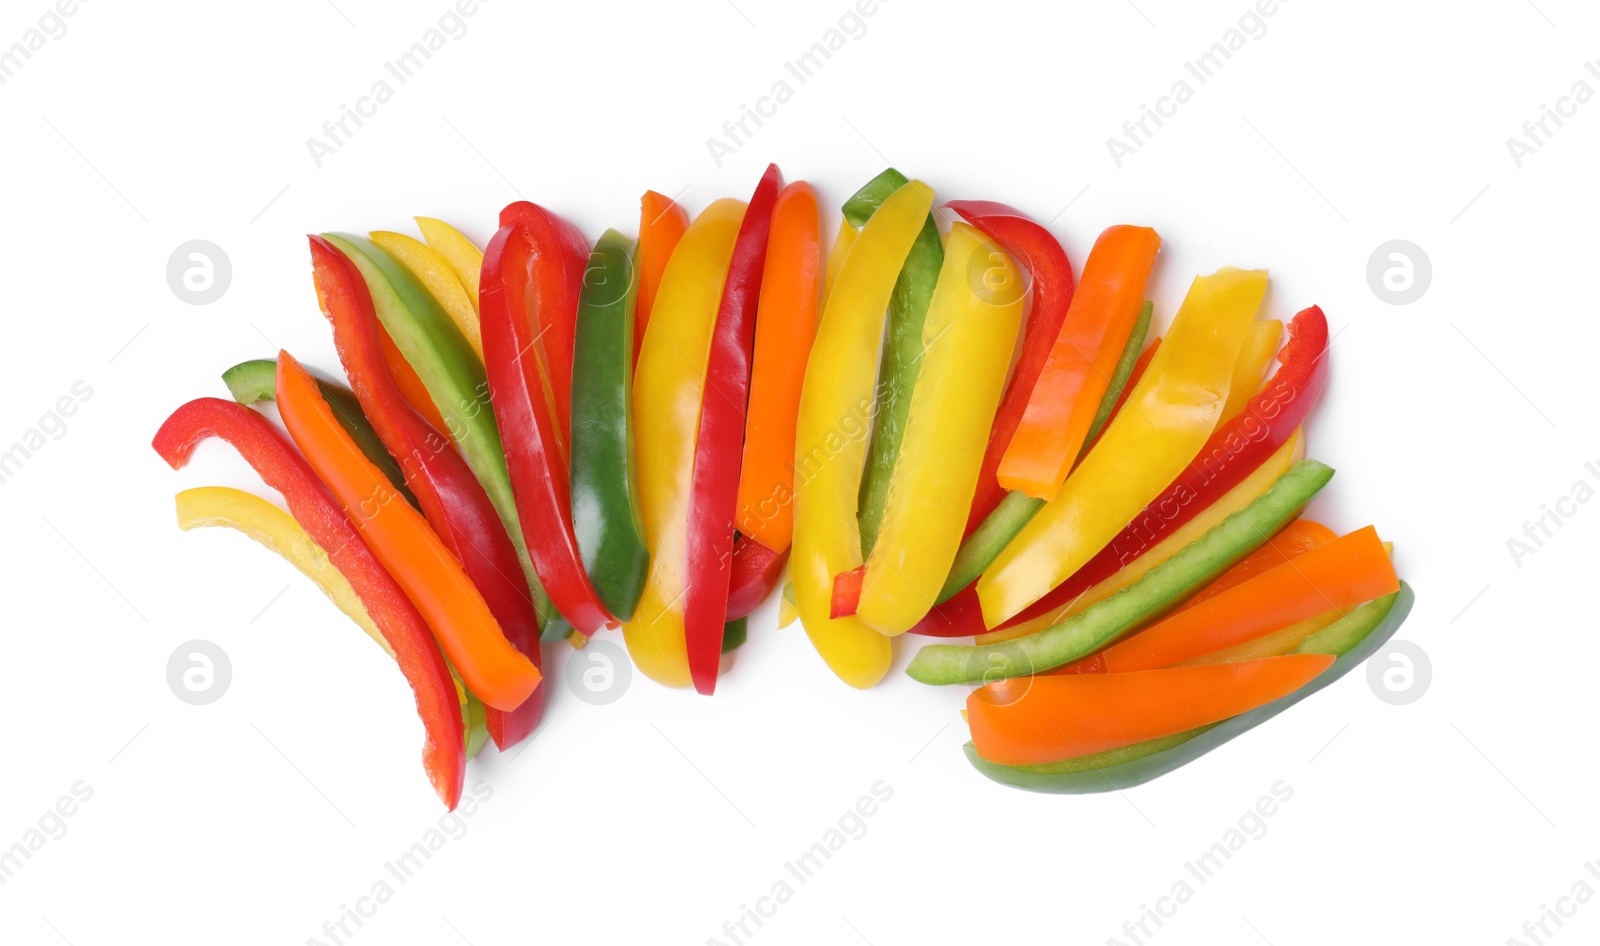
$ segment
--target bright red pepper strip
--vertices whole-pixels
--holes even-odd
[[[789,553],[787,548],[781,552],[775,552],[750,537],[740,534],[734,544],[727,602],[727,620],[732,621],[749,615],[776,589],[783,576]]]
[[[1326,319],[1320,307],[1312,306],[1297,314],[1289,326],[1290,340],[1279,353],[1280,368],[1238,415],[1217,429],[1182,475],[1079,571],[1003,625],[1009,627],[1057,609],[1146,552],[1248,476],[1294,434],[1318,398],[1326,381],[1328,332]],[[986,633],[978,598],[971,586],[934,609],[913,631],[928,636],[951,637]]]
[[[536,328],[527,311],[527,282],[535,277],[534,259],[558,256],[563,250],[555,227],[525,223],[503,226],[487,246],[480,285],[480,316],[487,377],[495,419],[503,432],[507,464],[524,539],[537,574],[552,602],[580,633],[590,636],[615,621],[603,606],[584,569],[573,529],[568,465],[562,453],[560,434],[543,391],[536,360],[525,356],[534,344]]]
[[[995,478],[1000,462],[1022,419],[1037,380],[1044,369],[1074,294],[1075,282],[1069,258],[1057,239],[1047,229],[1008,205],[989,201],[952,201],[944,205],[1002,246],[1032,277],[1031,311],[1025,328],[1020,355],[994,419],[964,535],[970,535],[996,507],[1008,491]]]
[[[686,545],[685,643],[691,678],[697,691],[708,696],[714,692],[721,654],[734,539],[737,498],[751,372],[755,322],[773,211],[782,180],[776,164],[768,166],[747,206],[733,250],[710,343],[688,502]]]
[[[581,233],[570,222],[527,200],[508,204],[501,212],[498,220],[501,227],[526,223],[538,236],[526,286],[527,296],[526,309],[533,321],[533,336],[542,361],[543,375],[552,396],[555,413],[560,425],[560,444],[570,443],[571,419],[571,385],[578,302],[590,250]]]
[[[186,464],[197,442],[214,435],[233,445],[269,486],[281,493],[290,512],[353,587],[394,653],[397,663],[413,690],[426,734],[423,756],[425,768],[436,792],[450,810],[455,809],[464,783],[465,747],[460,701],[446,662],[429,627],[392,576],[382,566],[341,509],[297,450],[261,415],[237,403],[216,398],[201,398],[183,405],[166,420],[152,441],[152,447],[174,470]]]
[[[352,261],[326,239],[310,236],[314,279],[320,306],[331,325],[339,358],[364,413],[390,454],[395,457],[426,518],[475,584],[508,640],[537,667],[541,666],[538,619],[522,577],[515,548],[482,486],[448,440],[412,410],[386,368],[381,330],[367,285]],[[529,735],[540,717],[544,699],[541,691],[510,712],[487,707],[485,723],[496,746],[503,751]]]

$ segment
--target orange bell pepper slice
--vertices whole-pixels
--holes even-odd
[[[755,349],[736,510],[738,530],[776,553],[788,549],[793,535],[794,457],[800,395],[807,361],[818,327],[820,296],[820,220],[816,196],[810,184],[799,180],[787,186],[779,196],[773,214],[756,320]]]
[[[1338,534],[1321,523],[1302,518],[1292,522],[1274,536],[1263,546],[1234,565],[1177,609],[1177,613],[1194,607],[1295,558],[1335,540]]]
[[[1343,610],[1397,591],[1400,583],[1383,544],[1373,527],[1368,526],[1307,552],[1242,583],[1190,609],[1178,612],[1104,651],[1105,671],[1115,673],[1160,668],[1241,643],[1331,610]]]
[[[631,365],[636,365],[656,296],[671,255],[690,225],[690,218],[686,210],[672,199],[650,189],[641,198],[641,216],[636,257],[638,273],[638,287],[635,308],[633,349]]]
[[[420,415],[439,433],[449,433],[449,429],[419,376],[401,352],[386,330],[379,326],[379,335],[385,363],[389,373],[407,404]]]
[[[338,423],[311,376],[289,353],[280,351],[276,384],[278,408],[290,435],[375,554],[416,606],[468,687],[488,705],[510,713],[522,704],[540,683],[540,671],[510,643],[460,563],[427,524],[370,461]]]
[[[999,764],[1022,765],[1062,761],[1187,731],[1235,716],[1294,692],[1335,662],[1333,654],[1294,654],[1233,663],[1095,675],[1016,677],[979,687],[967,698],[967,715],[975,749],[982,758]]]
[[[996,472],[1000,485],[1036,498],[1053,499],[1078,457],[1101,401],[1144,300],[1145,289],[1161,242],[1153,228],[1115,225],[1102,233],[1091,250],[1064,321],[1017,428]]]

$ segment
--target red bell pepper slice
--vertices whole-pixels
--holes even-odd
[[[741,534],[736,539],[733,550],[727,605],[727,620],[732,621],[748,616],[776,589],[782,578],[789,553],[788,549],[776,552],[750,537]]]
[[[589,637],[615,621],[602,604],[584,569],[575,535],[570,506],[570,480],[558,425],[546,396],[535,358],[526,357],[538,338],[528,312],[528,284],[543,267],[537,261],[561,257],[562,241],[554,225],[526,222],[502,226],[486,248],[480,288],[480,314],[486,372],[495,419],[504,434],[504,449],[521,527],[534,569],[554,605],[579,632]],[[569,375],[571,366],[569,346],[566,364]]]
[[[1025,328],[1020,355],[994,419],[964,535],[970,535],[996,507],[1007,492],[995,476],[1003,456],[1021,422],[1035,385],[1046,364],[1074,296],[1075,282],[1070,261],[1062,246],[1044,226],[1005,204],[988,201],[952,201],[944,205],[1002,246],[1032,277],[1031,311]]]
[[[1290,340],[1279,353],[1280,368],[1238,415],[1217,430],[1181,475],[1100,552],[1071,577],[1004,624],[1007,628],[1057,609],[1145,553],[1247,477],[1290,438],[1309,413],[1326,383],[1328,330],[1323,310],[1313,305],[1297,314],[1289,325]],[[913,631],[928,636],[950,637],[987,633],[976,592],[970,586],[933,610]]]
[[[571,420],[571,387],[578,303],[589,255],[589,247],[581,234],[571,223],[540,206],[527,201],[517,201],[506,206],[499,215],[500,227],[525,224],[531,228],[535,241],[526,283],[525,311],[531,316],[534,332],[533,338],[558,421],[562,446],[570,442]]]
[[[478,589],[508,640],[538,668],[541,664],[539,621],[521,574],[515,548],[481,484],[448,440],[408,406],[399,387],[386,369],[381,329],[368,287],[354,263],[325,238],[309,236],[314,278],[320,305],[332,327],[336,348],[361,408],[389,453],[398,459],[406,481],[429,522]],[[487,707],[486,726],[498,749],[505,750],[530,734],[541,714],[544,696],[540,691],[510,712]]]
[[[737,498],[753,353],[754,329],[773,212],[781,182],[778,166],[769,164],[747,206],[734,246],[710,343],[688,502],[686,584],[684,619],[686,650],[691,678],[698,692],[708,695],[714,692],[721,654],[734,541]]]
[[[269,486],[281,493],[290,512],[350,583],[395,654],[398,665],[413,690],[426,735],[423,756],[426,771],[437,793],[451,811],[457,806],[464,782],[465,760],[464,731],[459,698],[447,664],[428,625],[391,575],[386,571],[306,461],[274,426],[259,414],[235,402],[214,398],[199,398],[179,407],[162,425],[151,446],[175,470],[186,464],[197,442],[214,435],[231,444]]]

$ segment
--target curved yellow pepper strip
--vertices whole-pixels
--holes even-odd
[[[1021,320],[1024,299],[1020,274],[1014,262],[998,245],[971,226],[957,222],[947,238],[944,259],[928,309],[921,339],[922,353],[909,410],[909,421],[894,471],[878,539],[867,562],[857,615],[880,633],[897,636],[924,618],[937,598],[960,544],[993,419],[1005,386]]]
[[[483,252],[461,233],[448,224],[433,218],[419,217],[414,218],[429,248],[443,258],[454,272],[467,294],[474,312],[478,312],[481,273],[483,258]]]
[[[838,231],[829,252],[825,268],[825,279],[822,299],[825,306],[828,295],[836,283],[840,269],[861,231],[849,223],[849,219],[841,215]]]
[[[797,427],[794,542],[789,566],[802,623],[815,648],[835,674],[852,686],[865,689],[880,681],[891,663],[890,641],[857,617],[829,618],[834,576],[862,565],[857,503],[875,397],[874,386],[887,306],[899,271],[933,204],[933,190],[914,180],[892,194],[871,217],[845,256],[828,297],[806,371]]]
[[[1262,385],[1271,362],[1275,356],[1280,343],[1283,324],[1280,320],[1258,320],[1252,324],[1237,359],[1227,399],[1221,414],[1221,423],[1225,423],[1241,411]]]
[[[1138,385],[1098,441],[1056,494],[1008,545],[978,580],[977,591],[987,626],[997,627],[1077,571],[1171,483],[1194,457],[1219,420],[1242,344],[1268,286],[1266,270],[1245,271],[1230,267],[1194,280],[1163,342]]]
[[[1263,494],[1286,472],[1305,456],[1304,428],[1297,428],[1288,441],[1242,481],[1152,548],[1126,566],[1060,608],[1018,625],[978,636],[975,642],[985,644],[1013,639],[1037,632],[1087,608],[1128,586],[1202,536],[1229,516],[1251,504]]]
[[[248,492],[226,487],[202,487],[182,491],[175,496],[179,528],[186,531],[199,527],[229,527],[241,532],[280,556],[313,581],[332,602],[370,637],[393,659],[394,653],[349,582],[320,547],[290,514],[264,499]],[[470,697],[463,684],[451,669],[467,725],[467,756],[471,759],[486,738],[481,703]]]
[[[425,244],[407,235],[389,231],[373,231],[369,235],[373,242],[401,262],[439,303],[464,336],[481,362],[483,355],[478,313],[473,296],[469,296],[456,271],[442,256]]]
[[[687,560],[686,539],[688,500],[709,347],[731,255],[746,206],[741,200],[724,199],[714,202],[695,219],[674,250],[662,277],[635,370],[633,390],[635,464],[641,519],[651,559],[647,581],[633,618],[624,624],[624,636],[631,658],[648,678],[670,686],[688,686],[691,681],[686,654],[683,615]]]

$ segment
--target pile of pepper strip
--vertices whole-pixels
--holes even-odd
[[[234,488],[189,488],[176,497],[180,527],[230,525],[290,560],[391,656],[412,688],[425,732],[424,767],[441,801],[457,804],[467,761],[489,740],[502,752],[531,736],[544,706],[541,648],[620,630],[634,663],[654,681],[710,695],[748,632],[747,617],[781,585],[780,626],[799,620],[824,663],[848,685],[871,688],[889,671],[897,635],[973,640],[923,646],[906,671],[923,684],[967,684],[968,758],[990,779],[1032,790],[1069,793],[1122,789],[1178,768],[1332,682],[1382,646],[1408,613],[1413,593],[1395,576],[1390,548],[1370,526],[1342,535],[1300,514],[1334,472],[1305,455],[1304,423],[1327,383],[1329,327],[1315,305],[1284,322],[1259,318],[1267,272],[1226,268],[1196,279],[1161,337],[1148,296],[1162,241],[1151,227],[1113,225],[1097,238],[1079,273],[1049,229],[1000,202],[959,200],[938,207],[932,188],[888,168],[847,199],[825,257],[817,192],[768,166],[747,200],[717,199],[695,216],[653,190],[643,196],[636,238],[608,229],[592,245],[571,221],[526,200],[504,207],[483,250],[444,221],[416,217],[421,239],[391,231],[308,238],[315,297],[331,331],[345,383],[315,375],[286,351],[223,372],[232,400],[204,397],[181,406],[159,429],[152,446],[174,468],[209,436],[231,443],[288,509]],[[249,405],[275,402],[282,428]]]

